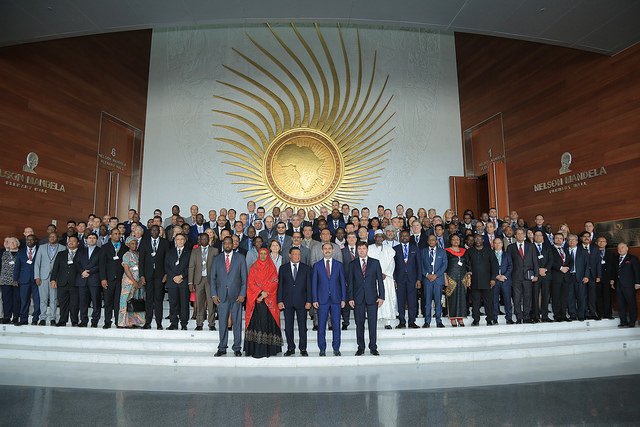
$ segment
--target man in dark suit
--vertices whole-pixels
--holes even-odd
[[[327,218],[327,227],[331,233],[331,235],[335,237],[336,230],[339,228],[345,228],[345,223],[341,214],[338,209],[333,209],[330,218]]]
[[[121,242],[121,235],[119,229],[115,228],[111,230],[109,242],[101,247],[99,266],[99,272],[101,284],[103,289],[105,322],[102,329],[110,329],[114,317],[117,324],[119,309],[119,302],[121,291],[121,283],[124,272],[122,264],[123,255],[128,251],[127,246]]]
[[[50,281],[51,288],[57,289],[57,293],[60,310],[60,315],[59,320],[56,326],[61,327],[65,327],[70,315],[73,326],[77,326],[79,322],[78,315],[78,288],[76,285],[78,270],[78,264],[76,259],[78,244],[78,239],[74,236],[70,236],[67,240],[67,249],[58,253],[51,272]]]
[[[292,244],[292,237],[286,234],[287,228],[285,222],[279,222],[276,226],[276,233],[271,240],[267,243],[267,248],[269,248],[272,240],[277,240],[280,244],[281,249],[285,247],[290,247]]]
[[[428,240],[428,247],[421,252],[421,260],[422,264],[421,271],[421,283],[425,297],[426,306],[423,308],[424,318],[424,323],[423,328],[430,328],[431,316],[431,302],[433,301],[435,310],[436,322],[438,328],[444,328],[441,318],[442,314],[442,305],[441,300],[444,283],[444,273],[446,272],[448,264],[448,258],[445,250],[438,246],[437,235],[429,235]]]
[[[78,271],[76,282],[78,289],[78,302],[80,314],[80,322],[77,326],[84,327],[88,326],[88,307],[91,302],[93,309],[91,320],[91,327],[95,329],[101,316],[102,298],[99,273],[99,261],[101,248],[97,247],[97,235],[91,232],[86,239],[87,245],[83,248],[79,248],[76,258]]]
[[[377,348],[377,310],[384,303],[385,293],[381,267],[378,260],[368,257],[368,246],[366,242],[357,242],[358,257],[350,263],[348,285],[348,294],[349,304],[354,310],[354,315],[356,324],[357,348],[356,356],[363,356],[365,346],[364,332],[365,324],[365,315],[368,322],[369,340],[369,349],[371,354],[375,356],[379,355]]]
[[[307,349],[307,327],[306,323],[307,311],[311,306],[311,268],[307,265],[301,262],[301,249],[292,246],[289,250],[289,262],[282,265],[279,270],[277,299],[280,310],[284,310],[285,328],[285,335],[287,343],[287,350],[283,355],[288,357],[295,353],[294,330],[294,315],[297,319],[299,334],[299,348],[302,356],[308,356]]]
[[[166,254],[164,267],[167,278],[167,282],[166,286],[169,298],[170,312],[170,325],[167,330],[178,330],[178,319],[182,330],[187,330],[187,325],[189,318],[189,303],[188,270],[190,254],[190,248],[186,246],[187,238],[184,234],[180,233],[174,237],[175,248],[170,249]]]
[[[357,245],[358,239],[355,233],[351,232],[346,237],[346,246],[341,250],[342,254],[343,265],[345,272],[345,280],[347,280],[347,287],[350,274],[351,262],[357,258]],[[350,316],[352,308],[349,304],[345,304],[345,307],[341,309],[342,319],[342,330],[347,330],[350,323]]]
[[[545,244],[546,240],[545,232],[537,231],[534,234],[534,244],[539,267],[538,274],[539,280],[532,283],[533,296],[532,311],[531,317],[535,323],[541,322],[553,322],[549,317],[549,306],[551,294],[551,285],[552,265],[554,261],[553,250],[549,245]],[[538,307],[538,301],[541,294],[540,304]]]
[[[233,330],[234,340],[232,348],[236,357],[241,357],[242,311],[242,305],[246,299],[247,275],[246,258],[241,254],[233,251],[233,241],[232,237],[226,237],[223,242],[223,252],[215,258],[212,268],[210,282],[212,298],[218,309],[219,328],[219,345],[215,357],[226,355],[228,340],[228,320],[230,314],[233,324]]]
[[[190,226],[189,237],[189,241],[193,242],[197,242],[199,235],[205,232],[205,230],[209,228],[209,223],[204,221],[204,217],[202,213],[198,213],[196,216],[196,223]]]
[[[318,314],[318,344],[320,352],[320,356],[326,356],[326,339],[325,337],[328,317],[331,316],[332,324],[337,325],[339,324],[341,309],[345,307],[346,293],[346,285],[342,263],[332,259],[334,248],[331,243],[327,242],[322,245],[323,258],[316,262],[313,267],[312,278],[312,295],[313,305]],[[333,351],[335,356],[341,356],[340,350],[341,338],[341,329],[336,327],[332,332],[333,337],[332,342]]]
[[[35,281],[34,270],[34,264],[38,248],[37,244],[38,240],[35,235],[31,234],[26,237],[25,247],[20,249],[15,259],[15,263],[13,267],[13,280],[19,285],[20,299],[21,304],[19,322],[15,325],[28,325],[29,308],[33,299],[34,309],[32,316],[32,324],[36,326],[40,315],[40,299],[38,287]]]
[[[620,322],[619,327],[627,327],[631,328],[635,326],[637,317],[637,311],[636,292],[640,287],[640,264],[637,257],[628,253],[628,247],[626,243],[620,242],[617,247],[619,257],[614,270],[615,285],[620,318]]]
[[[474,245],[466,251],[464,256],[471,270],[471,283],[470,287],[471,291],[473,321],[472,326],[479,326],[480,314],[480,305],[484,303],[487,325],[491,325],[495,324],[493,318],[493,294],[492,289],[495,285],[495,278],[498,272],[497,263],[497,259],[494,252],[489,248],[484,246],[483,236],[478,234],[474,236]]]
[[[154,314],[158,331],[164,328],[162,326],[163,314],[163,304],[166,278],[164,264],[166,255],[170,249],[170,243],[159,235],[160,231],[159,226],[155,225],[150,228],[149,237],[143,238],[140,244],[139,251],[139,260],[140,284],[144,286],[145,292],[145,304],[146,308],[145,323],[142,329],[150,329]]]
[[[534,323],[530,317],[532,304],[532,283],[538,280],[539,269],[538,260],[534,246],[529,242],[525,240],[525,233],[524,229],[520,228],[516,232],[516,242],[507,247],[507,251],[511,257],[513,266],[512,277],[513,285],[512,283],[514,306],[514,310],[518,324],[527,323]]]
[[[426,232],[424,232],[420,223],[418,220],[414,220],[411,226],[411,235],[410,240],[411,244],[416,245],[419,251],[427,247],[428,243],[427,242],[427,238],[428,236]]]
[[[597,318],[595,281],[597,274],[597,268],[593,269],[599,257],[596,248],[592,245],[591,238],[591,234],[587,231],[583,231],[580,236],[582,243],[577,247],[576,266],[576,276],[578,283],[579,294],[578,295],[579,300],[578,304],[581,309],[578,313],[579,320],[583,320],[589,318],[593,319]]]
[[[495,285],[493,288],[493,318],[494,322],[498,322],[500,295],[502,295],[504,302],[506,324],[514,324],[512,317],[513,312],[512,299],[512,271],[513,269],[511,257],[504,248],[504,242],[502,238],[496,238],[494,241],[494,252],[496,256],[497,266],[497,274],[495,278]]]
[[[602,318],[613,319],[611,301],[611,291],[614,286],[614,279],[613,272],[618,258],[612,253],[606,253],[607,239],[603,236],[599,236],[596,240],[596,251],[595,264],[592,268],[596,270],[596,307],[598,318]]]
[[[394,275],[394,279],[396,287],[399,317],[399,323],[395,328],[400,329],[407,327],[407,321],[405,315],[405,306],[408,306],[408,328],[420,328],[415,324],[417,313],[417,289],[421,288],[422,268],[422,259],[418,246],[410,244],[410,234],[408,230],[404,230],[400,232],[400,244],[393,248],[395,252],[394,258],[395,262]]]
[[[552,305],[554,321],[559,322],[570,320],[567,316],[569,287],[574,285],[575,275],[570,272],[574,269],[573,259],[564,244],[564,236],[561,232],[554,235],[554,244],[552,252],[553,256],[553,261],[551,267],[551,283]]]

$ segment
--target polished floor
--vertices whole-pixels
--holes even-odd
[[[592,379],[417,391],[389,391],[314,393],[182,393],[96,390],[6,386],[1,387],[0,424],[10,426],[82,426],[86,425],[97,426],[207,426],[211,425],[238,426],[418,426],[425,425],[480,426],[510,425],[517,426],[540,425],[638,425],[640,421],[640,374]]]

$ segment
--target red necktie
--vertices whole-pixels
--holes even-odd
[[[565,264],[565,254],[562,248],[558,248],[558,250],[562,259],[563,265]]]
[[[330,265],[330,260],[326,260],[326,264],[325,268],[326,268],[327,275],[330,279],[331,274]]]
[[[519,253],[522,259],[524,258],[524,255],[523,244],[519,244]]]
[[[363,276],[365,275],[366,271],[366,260],[363,259],[362,268],[362,272]]]
[[[229,273],[230,267],[230,258],[229,254],[226,254],[226,260],[225,262],[226,272]]]
[[[28,259],[31,260],[32,260],[32,250],[33,249],[29,248]]]

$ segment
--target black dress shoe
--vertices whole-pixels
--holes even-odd
[[[479,322],[475,321],[473,322],[472,322],[471,326],[479,326]]]
[[[166,329],[169,330],[177,330],[178,328],[178,326],[176,325],[171,325]]]
[[[629,325],[626,323],[621,323],[617,326],[620,328],[626,327]]]
[[[635,324],[629,324],[625,327],[630,328],[634,328],[635,326]]]
[[[343,325],[341,329],[341,330],[345,331],[348,330],[348,326],[347,325]]]
[[[364,350],[360,349],[359,348],[355,354],[355,356],[360,356],[364,355]]]
[[[315,331],[319,330],[318,329],[318,326],[313,326],[312,330]]]
[[[241,351],[234,351],[234,355],[237,357],[241,357],[242,355]]]
[[[226,351],[220,350],[218,350],[214,355],[214,357],[220,357],[224,355],[226,355]]]
[[[393,329],[391,325],[385,325],[384,328],[389,330]]]
[[[409,322],[408,328],[415,329],[419,329],[420,327],[414,322],[410,323]]]
[[[320,351],[319,354],[320,357],[324,357],[326,356],[326,352],[324,351]]]
[[[403,323],[401,323],[397,325],[396,328],[397,329],[402,329],[406,328],[406,325]]]
[[[170,316],[166,316],[165,319],[165,320],[169,320],[170,318]]]
[[[445,326],[444,324],[440,322],[441,323],[437,323],[437,328],[444,328]]]
[[[72,327],[78,327],[78,323],[72,323]]]
[[[56,326],[57,322],[55,320],[51,320],[50,322],[50,326]]]
[[[151,329],[151,325],[149,324],[144,324],[142,328],[143,329]]]
[[[16,322],[16,326],[21,326],[28,325],[28,321],[24,321],[23,323],[22,321],[17,323]]]
[[[199,326],[196,326],[195,330],[197,331],[201,331],[203,330],[203,326],[201,325],[197,325]]]
[[[295,353],[295,351],[293,350],[287,350],[283,355],[284,357],[288,357],[294,355]]]
[[[82,322],[84,323],[80,323],[76,326],[81,327],[87,327],[87,323]]]
[[[371,355],[375,356],[379,356],[381,354],[376,350],[372,350],[370,351]]]
[[[341,352],[339,351],[335,351],[333,352],[334,356],[341,356]]]
[[[65,327],[66,325],[66,323],[57,322],[55,326],[58,327]]]
[[[334,330],[333,329],[332,326],[329,326],[328,329],[330,331]]]
[[[40,326],[46,326],[46,322],[45,320],[41,320],[38,324]]]
[[[422,328],[430,328],[430,324],[428,323],[424,323],[426,324],[423,324]]]
[[[157,330],[163,330],[164,329],[162,325],[157,325]]]
[[[516,324],[523,324],[523,321],[522,320],[518,320],[517,319]]]
[[[181,330],[187,330],[187,326],[186,325],[182,325],[184,326],[181,326]]]
[[[308,352],[305,350],[301,350],[300,352],[301,356],[306,357],[308,357]]]
[[[31,324],[31,325],[35,326],[38,325],[38,321],[37,320],[33,320]]]
[[[97,326],[97,323],[91,323],[91,328],[97,328],[98,324]]]
[[[209,326],[209,330],[211,331],[215,331],[217,330],[215,326]]]

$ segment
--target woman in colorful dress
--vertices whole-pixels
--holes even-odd
[[[2,253],[0,271],[0,288],[2,292],[3,310],[3,317],[0,323],[5,324],[17,324],[19,321],[20,305],[20,291],[18,286],[13,279],[13,274],[15,263],[19,248],[19,242],[17,238],[13,237],[7,237],[4,241],[4,245],[5,251]]]
[[[281,352],[283,341],[280,326],[280,311],[277,303],[278,273],[267,248],[260,248],[258,258],[249,271],[247,282],[246,319],[244,349],[245,355],[257,358],[273,356]]]
[[[461,241],[459,235],[453,234],[450,239],[451,246],[445,249],[448,257],[448,264],[445,281],[445,295],[447,295],[447,304],[449,317],[452,327],[464,326],[463,318],[467,316],[467,294],[464,278],[470,270],[464,257],[466,251],[465,248],[460,246]]]
[[[120,307],[118,319],[118,327],[133,328],[142,327],[145,323],[145,311],[135,312],[128,312],[127,307],[128,301],[135,297],[144,300],[144,290],[139,283],[139,254],[137,251],[138,245],[138,241],[134,236],[129,236],[125,242],[129,249],[123,256],[123,262],[124,274],[122,280],[120,300]]]

